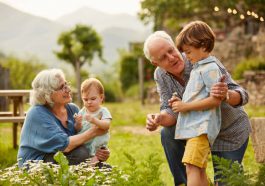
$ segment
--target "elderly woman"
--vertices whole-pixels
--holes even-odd
[[[30,99],[31,107],[28,112],[22,129],[19,149],[18,154],[18,163],[20,167],[28,160],[44,160],[44,162],[55,162],[53,156],[56,152],[61,151],[65,154],[70,164],[78,164],[84,161],[89,157],[89,153],[83,144],[96,136],[101,135],[107,132],[101,129],[94,127],[81,134],[76,134],[75,128],[75,124],[79,119],[75,119],[74,115],[80,110],[75,104],[71,103],[72,100],[71,95],[71,90],[68,83],[66,82],[64,74],[61,70],[57,69],[42,70],[35,78],[32,83],[33,92]],[[100,161],[105,161],[109,156],[109,150],[99,149],[96,154]]]

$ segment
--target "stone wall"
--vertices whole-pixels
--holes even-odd
[[[265,71],[246,71],[244,74],[244,79],[237,82],[248,91],[249,95],[249,104],[254,105],[265,105],[265,85],[263,81],[265,80]]]
[[[256,161],[259,163],[265,163],[265,140],[264,136],[265,130],[265,119],[264,117],[261,117],[257,118],[251,118],[251,125],[252,131],[251,136],[252,144]]]
[[[265,28],[261,27],[257,35],[251,35],[245,34],[244,27],[236,27],[231,33],[227,34],[225,38],[221,41],[216,41],[215,46],[215,47],[212,53],[219,59],[221,60],[221,61],[230,73],[232,73],[237,64],[244,59],[251,56],[258,56],[265,57]]]

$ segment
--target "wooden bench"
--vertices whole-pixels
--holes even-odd
[[[25,116],[2,116],[4,117],[0,117],[0,123],[23,123],[25,119]]]
[[[13,112],[5,111],[0,111],[0,117],[5,116],[12,116],[13,114]]]
[[[0,114],[0,123],[13,123],[13,147],[16,148],[17,148],[17,130],[18,124],[22,124],[24,122],[25,118],[25,114],[23,106],[24,103],[23,100],[24,97],[29,97],[30,93],[30,90],[0,90],[0,96],[5,97],[12,101],[13,105],[12,110],[12,112],[8,111],[1,111]]]
[[[11,116],[9,112],[1,112],[2,115],[0,117],[0,123],[12,123],[13,127],[12,125],[13,141],[13,148],[17,148],[18,147],[17,142],[17,133],[18,129],[17,131],[18,124],[23,124],[24,120],[25,120],[25,116],[14,116],[12,115],[13,113],[11,112]]]

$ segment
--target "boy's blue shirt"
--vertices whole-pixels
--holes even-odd
[[[221,117],[220,106],[215,108],[201,111],[192,111],[181,113],[179,115],[177,122],[175,135],[175,139],[187,139],[202,135],[203,134],[207,134],[209,142],[212,145],[220,130],[221,122]],[[191,72],[189,81],[188,82],[184,93],[182,99],[183,102],[190,102],[207,98],[210,94],[211,86],[217,83],[222,75],[218,66],[216,63],[217,59],[212,56],[208,57],[194,64]]]

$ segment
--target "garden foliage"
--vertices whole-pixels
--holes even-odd
[[[81,185],[93,186],[100,185],[131,186],[131,185],[144,186],[146,185],[155,186],[165,185],[159,178],[160,174],[159,168],[162,162],[158,157],[157,154],[151,154],[148,159],[142,162],[142,164],[138,164],[134,158],[130,155],[126,153],[128,167],[124,170],[120,170],[119,168],[114,166],[111,168],[102,168],[92,167],[89,161],[82,163],[78,165],[69,165],[68,161],[62,152],[57,152],[54,158],[58,164],[46,163],[42,161],[38,161],[28,162],[27,165],[22,168],[18,168],[17,164],[13,166],[0,171],[0,185],[38,185],[42,186],[47,185],[60,185],[64,186]]]

